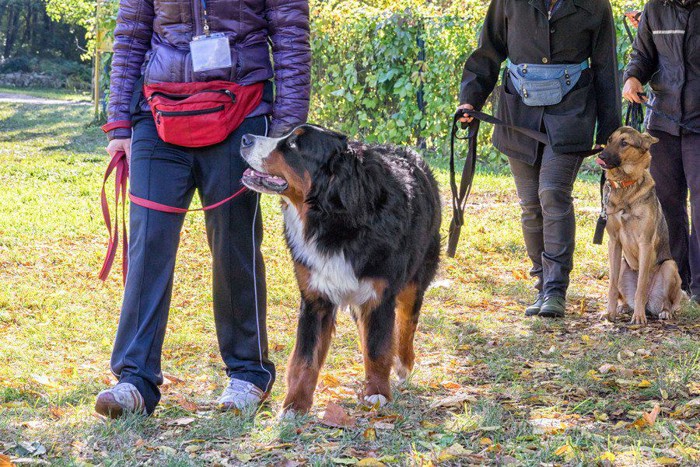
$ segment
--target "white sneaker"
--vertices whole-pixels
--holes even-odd
[[[136,413],[142,415],[147,415],[144,399],[135,386],[129,383],[119,383],[112,388],[101,391],[97,396],[95,408],[96,412],[102,415],[112,418],[118,418],[127,413]]]
[[[229,410],[233,409],[242,410],[252,407],[257,407],[264,399],[266,395],[263,391],[252,383],[231,377],[229,384],[224,390],[217,402],[219,406],[222,410]]]

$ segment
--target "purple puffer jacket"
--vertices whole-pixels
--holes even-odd
[[[120,4],[114,38],[108,117],[108,123],[130,120],[130,104],[135,83],[143,74],[145,83],[225,80],[247,85],[275,78],[275,97],[273,105],[263,102],[252,115],[272,114],[271,134],[280,135],[306,120],[309,106],[311,53],[309,42],[309,9],[307,0],[207,0],[208,20],[211,32],[224,32],[230,40],[232,68],[193,73],[189,47],[192,37],[203,34],[202,0],[120,0]],[[126,138],[131,136],[130,128],[116,128],[110,132],[110,138]],[[273,71],[268,43],[272,43]]]

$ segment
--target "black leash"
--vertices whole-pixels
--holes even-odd
[[[493,116],[476,110],[458,109],[453,118],[450,141],[450,184],[452,195],[452,201],[453,215],[449,230],[447,253],[448,257],[454,257],[462,226],[464,222],[464,211],[472,186],[476,168],[477,154],[477,141],[479,126],[481,121],[505,127],[521,133],[545,145],[550,145],[547,135],[539,131],[508,124]],[[455,140],[468,140],[468,150],[459,187],[456,182],[455,157]],[[458,136],[459,129],[458,124],[460,119],[465,116],[470,116],[474,119],[465,126],[461,125],[463,129],[468,129],[467,136]],[[594,149],[570,154],[574,156],[585,157],[599,153],[603,149]]]

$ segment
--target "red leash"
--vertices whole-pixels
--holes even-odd
[[[119,151],[114,156],[109,163],[104,176],[101,194],[101,204],[104,220],[109,233],[109,239],[107,253],[99,277],[104,282],[108,276],[115,258],[117,247],[119,243],[119,221],[118,210],[121,197],[122,203],[122,237],[123,263],[122,268],[123,280],[125,284],[128,267],[128,244],[126,224],[126,202],[129,168],[125,152]],[[138,197],[129,192],[128,196],[131,202],[146,208],[168,213],[181,214],[196,211],[206,211],[214,209],[228,202],[247,191],[247,187],[242,187],[232,195],[211,205],[196,209],[189,209],[170,206]],[[115,171],[115,220],[114,229],[112,225],[106,193],[106,184],[111,174]]]

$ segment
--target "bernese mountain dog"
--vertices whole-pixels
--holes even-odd
[[[437,270],[440,252],[441,205],[438,186],[427,164],[416,152],[406,148],[350,142],[344,135],[314,125],[302,125],[280,139],[246,134],[242,139],[241,154],[250,167],[243,175],[242,183],[256,192],[281,195],[286,238],[294,263],[295,273],[301,295],[296,343],[287,368],[287,394],[283,405],[284,415],[308,412],[313,402],[313,394],[335,327],[336,311],[341,308],[350,310],[360,332],[366,377],[363,403],[378,407],[392,399],[389,378],[392,365],[401,381],[405,380],[414,367],[413,340],[424,295]]]

